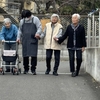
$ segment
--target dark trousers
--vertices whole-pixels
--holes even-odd
[[[58,50],[46,49],[46,62],[47,70],[50,71],[51,69],[51,64],[52,54],[54,50],[54,56],[55,62],[54,67],[54,71],[57,71],[58,69],[58,68],[60,61],[60,50]]]
[[[31,57],[31,71],[35,71],[37,64],[37,57]],[[23,63],[25,71],[28,71],[29,69],[29,57],[23,57]]]
[[[76,71],[79,72],[82,61],[82,50],[72,50],[70,49],[67,51],[69,52],[69,56],[70,66],[70,70],[71,72],[75,72],[75,51],[76,51]]]

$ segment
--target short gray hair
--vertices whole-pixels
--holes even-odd
[[[80,15],[77,13],[73,14],[72,17],[78,16],[77,17],[80,21]]]
[[[4,24],[8,23],[12,23],[11,22],[10,18],[5,18],[3,22],[4,22]]]
[[[52,17],[57,17],[59,21],[59,15],[57,14],[52,14],[51,19],[52,21]]]

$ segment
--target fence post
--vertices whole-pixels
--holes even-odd
[[[87,28],[87,47],[97,47],[97,41],[98,43],[98,47],[100,47],[100,8],[98,8],[92,12],[91,11],[88,15],[88,21],[87,25],[88,23]],[[98,19],[94,14],[98,12],[99,14],[99,24],[97,27],[97,23]],[[97,35],[97,30],[99,33],[99,35]],[[99,38],[98,39],[98,37],[99,37]]]
[[[94,28],[95,24],[94,26],[95,22],[94,24],[95,17],[94,19],[94,13],[92,16],[92,35],[91,33],[92,37],[91,35],[92,40],[91,38],[92,42],[92,47],[93,47],[95,43],[94,42]]]
[[[99,48],[100,46],[100,8],[99,10]]]
[[[91,29],[91,20],[90,16],[88,16],[88,20],[87,31],[87,47],[90,47],[90,35],[91,31],[90,33]]]
[[[95,30],[94,35],[94,45],[96,48],[96,32],[97,34],[96,30],[97,26],[97,21],[95,21],[95,25],[94,32]]]

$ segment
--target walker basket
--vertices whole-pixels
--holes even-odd
[[[16,50],[4,50],[2,56],[3,61],[9,62],[13,62],[16,61],[17,57]]]

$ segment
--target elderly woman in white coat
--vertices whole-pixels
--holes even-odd
[[[58,73],[57,73],[60,61],[60,55],[61,45],[57,43],[56,38],[58,38],[62,36],[62,26],[59,22],[58,24],[59,18],[58,14],[53,14],[51,17],[51,22],[47,23],[45,26],[45,28],[42,35],[41,36],[42,39],[44,36],[44,47],[46,50],[46,66],[47,68],[45,74],[49,74],[49,73],[51,70],[51,60],[53,52],[54,50],[54,56],[55,62],[53,70],[53,75],[58,76]]]

